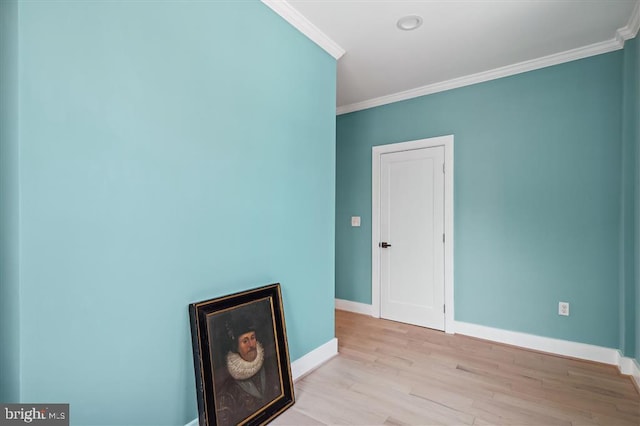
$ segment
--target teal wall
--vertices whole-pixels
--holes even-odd
[[[188,303],[274,282],[282,283],[291,359],[296,359],[334,338],[335,60],[259,1],[240,2],[196,1],[113,2],[109,1],[71,2],[27,1],[20,4],[20,82],[21,382],[21,401],[70,402],[73,425],[182,425],[196,418],[195,388],[187,307]]]
[[[614,52],[496,80],[339,116],[337,123],[336,297],[371,304],[371,146],[449,134],[455,135],[454,218],[455,242],[455,319],[460,321],[614,348],[619,348],[619,270],[621,201],[621,175],[622,51]],[[558,301],[571,302],[571,317],[557,315]],[[362,228],[350,228],[349,216],[362,215]]]
[[[17,0],[0,1],[0,402],[18,402],[20,389],[19,378],[20,353],[19,326],[19,278],[18,255],[19,251],[18,220],[18,92],[18,7]]]
[[[633,56],[635,60],[635,73],[632,74],[635,82],[635,103],[632,117],[632,121],[635,125],[635,174],[634,179],[635,185],[634,189],[635,201],[635,212],[634,216],[635,220],[635,245],[634,261],[635,269],[635,357],[637,362],[640,363],[640,43],[637,36],[630,48],[634,50]]]
[[[636,152],[638,145],[638,136],[636,132],[639,111],[637,107],[638,97],[637,93],[638,75],[640,70],[637,66],[637,38],[626,42],[623,52],[623,94],[621,180],[621,235],[620,242],[621,246],[620,267],[621,290],[620,295],[620,348],[624,355],[633,357],[636,352],[636,290],[635,265],[636,253],[635,230],[637,213],[635,203],[636,185],[635,181],[636,169]]]

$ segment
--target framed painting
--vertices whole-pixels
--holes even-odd
[[[276,283],[221,297],[190,304],[189,308],[200,426],[255,425],[265,424],[293,405],[295,401],[286,333],[280,284]]]

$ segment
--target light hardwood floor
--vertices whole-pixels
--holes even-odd
[[[427,329],[342,311],[336,311],[336,335],[339,340],[339,355],[295,383],[296,404],[275,420],[272,425],[472,425],[605,425],[640,426],[640,397],[630,377],[620,375],[616,367],[554,356],[458,335],[450,335]]]

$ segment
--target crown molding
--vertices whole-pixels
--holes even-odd
[[[625,41],[636,36],[640,26],[640,0],[638,0],[626,26],[617,30],[614,38],[609,40],[527,61],[445,81],[432,84],[364,101],[338,107],[336,113],[339,115],[384,105],[444,91],[471,85],[535,70],[613,51],[623,48]]]
[[[260,0],[267,6],[307,37],[332,56],[337,60],[345,54],[345,50],[336,43],[301,14],[285,0]]]
[[[449,90],[510,76],[567,62],[609,52],[620,49],[622,43],[615,37],[611,40],[555,54],[502,67],[487,71],[432,84],[364,101],[343,106],[337,108],[337,115],[339,115],[384,105]]]
[[[624,45],[624,41],[634,37],[638,34],[638,30],[640,27],[640,0],[638,0],[629,17],[629,21],[624,27],[620,28],[616,32],[616,38],[620,39]]]
[[[626,26],[617,30],[616,36],[622,39],[622,44],[626,40],[633,38],[636,36],[640,28],[640,0],[638,0],[631,14],[628,22]]]

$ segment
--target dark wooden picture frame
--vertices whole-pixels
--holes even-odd
[[[189,309],[196,381],[199,421],[200,426],[253,425],[264,425],[295,403],[280,284],[277,283],[221,297],[190,304]]]

